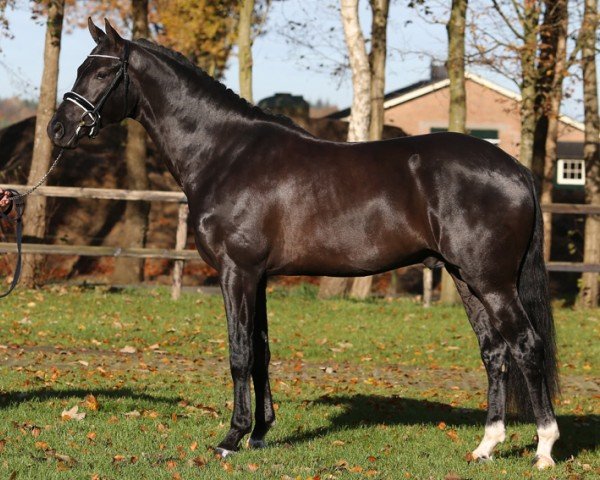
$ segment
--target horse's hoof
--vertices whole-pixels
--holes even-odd
[[[474,453],[476,452],[472,452],[467,454],[466,458],[467,462],[472,463],[472,462],[481,463],[486,463],[493,462],[493,458],[494,457],[485,455]]]
[[[235,453],[235,451],[226,449],[221,447],[216,447],[214,450],[215,454],[221,457],[221,458],[225,458]]]
[[[549,468],[555,467],[555,463],[553,459],[544,455],[536,455],[536,456],[533,461],[534,466],[539,470],[543,470]]]
[[[253,449],[263,449],[267,447],[267,446],[266,442],[262,439],[255,439],[249,438],[248,441],[248,448]]]

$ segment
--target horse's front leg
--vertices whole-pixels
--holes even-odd
[[[264,437],[275,421],[275,416],[270,388],[268,370],[270,359],[270,355],[268,333],[268,324],[266,302],[266,277],[261,280],[258,286],[255,311],[255,319],[253,336],[254,356],[254,362],[252,370],[252,377],[254,386],[256,403],[255,410],[255,425],[249,440],[249,446],[252,448],[261,448],[265,447]]]
[[[250,272],[244,271],[234,266],[223,269],[220,274],[220,283],[224,299],[228,326],[230,366],[234,387],[234,407],[229,431],[225,437],[219,444],[216,450],[222,457],[238,450],[240,442],[243,436],[250,432],[252,425],[251,398],[250,393],[250,376],[252,371],[254,354],[252,345],[257,287],[261,276]]]

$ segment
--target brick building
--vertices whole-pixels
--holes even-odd
[[[520,95],[472,73],[466,72],[467,113],[467,129],[471,135],[486,139],[502,148],[510,154],[518,158],[520,137]],[[431,69],[431,78],[386,94],[384,102],[384,124],[399,127],[410,135],[431,133],[447,129],[449,118],[449,80],[444,67],[434,65]],[[582,123],[563,115],[560,120],[558,152],[559,161],[557,167],[557,185],[562,186],[581,187],[585,180],[585,170],[583,160],[584,127]],[[329,117],[347,121],[351,110],[347,109],[332,113]]]

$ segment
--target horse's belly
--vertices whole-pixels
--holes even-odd
[[[409,234],[377,232],[370,233],[354,229],[351,231],[325,232],[321,235],[300,235],[296,237],[286,236],[286,240],[273,251],[271,269],[272,273],[294,275],[362,276],[372,274],[419,262],[425,249],[423,243]]]

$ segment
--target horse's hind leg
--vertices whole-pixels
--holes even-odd
[[[254,361],[252,369],[252,376],[254,387],[256,404],[255,405],[255,425],[249,440],[249,446],[252,448],[261,448],[265,446],[264,438],[266,434],[275,421],[275,416],[270,388],[268,368],[270,360],[270,355],[268,335],[268,326],[266,302],[266,276],[260,283],[257,291],[255,321],[254,324],[253,339]]]
[[[538,437],[538,445],[535,460],[536,467],[541,469],[555,465],[551,455],[552,445],[560,437],[550,396],[547,377],[544,368],[544,348],[542,339],[535,330],[529,320],[515,288],[506,288],[502,290],[494,289],[484,289],[476,292],[489,314],[493,326],[507,343],[513,361],[520,370],[525,378],[533,412],[536,421]],[[495,284],[500,281],[495,278]]]
[[[493,451],[496,445],[505,440],[506,385],[507,381],[507,367],[509,359],[508,346],[497,330],[492,325],[488,314],[482,303],[470,290],[467,284],[456,276],[452,275],[465,307],[471,325],[477,336],[481,352],[481,356],[487,373],[488,381],[488,409],[484,436],[477,448],[472,453],[473,459],[483,461],[491,459]]]

